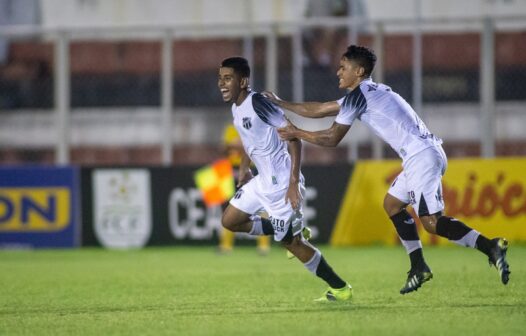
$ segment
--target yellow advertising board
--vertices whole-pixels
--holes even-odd
[[[478,231],[489,237],[503,236],[512,241],[526,241],[526,158],[507,158],[505,159],[471,159],[449,160],[447,171],[443,179],[443,189],[447,215],[457,218]],[[398,239],[393,224],[383,210],[383,199],[391,183],[402,170],[400,161],[364,161],[356,164],[345,195],[331,238],[331,244],[337,246],[370,244],[379,243],[391,245],[398,244]],[[427,233],[417,220],[420,237],[424,244],[447,244],[447,240]]]

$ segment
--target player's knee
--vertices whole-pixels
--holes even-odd
[[[228,229],[232,228],[231,227],[231,223],[230,223],[224,220],[226,219],[223,217],[221,223],[223,228]]]
[[[427,216],[421,216],[419,217],[422,224],[425,230],[430,233],[435,234],[436,232],[436,230],[437,216],[433,215],[429,215]]]
[[[226,211],[225,211],[222,216],[221,223],[224,228],[229,230],[233,231],[235,225],[231,218]]]
[[[292,236],[292,234],[290,229],[281,241],[281,244],[286,248],[290,250],[291,249],[293,249],[301,244],[302,244],[301,238],[300,235]],[[289,233],[290,231],[290,235]]]
[[[386,194],[386,195],[383,202],[383,207],[388,216],[391,217],[397,214],[405,208],[406,204],[405,204],[392,196],[390,194]]]

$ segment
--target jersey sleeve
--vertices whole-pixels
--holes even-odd
[[[269,125],[277,128],[286,126],[287,124],[283,110],[275,104],[259,93],[255,93],[252,98],[252,102],[253,106],[255,112],[262,121]]]
[[[365,112],[367,108],[367,102],[363,93],[359,87],[358,87],[336,102],[340,105],[340,111],[336,117],[335,121],[339,124],[347,125],[351,125],[356,118],[360,118],[361,114]]]

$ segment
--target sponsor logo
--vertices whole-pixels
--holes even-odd
[[[44,187],[40,188],[26,187],[21,188],[0,188],[0,232],[54,232],[63,230],[71,223],[71,194],[69,188],[56,187]]]
[[[285,225],[286,221],[285,220],[273,217],[269,217],[269,219],[272,225],[275,232],[285,232]]]
[[[205,206],[202,200],[202,194],[198,189],[194,188],[185,189],[183,188],[174,188],[170,194],[169,203],[169,222],[172,235],[177,239],[207,240],[213,237],[214,231],[218,236],[222,229],[221,221],[222,215],[222,209],[220,205],[209,207]]]
[[[415,224],[415,222],[413,218],[412,218],[402,221],[406,224],[410,224],[408,225],[412,224]]]
[[[471,217],[478,216],[492,216],[498,212],[502,212],[508,218],[526,215],[526,189],[523,183],[516,181],[508,181],[504,173],[497,174],[495,180],[490,182],[480,182],[476,172],[469,172],[466,177],[467,182],[464,188],[460,188],[444,183],[443,184],[443,193],[446,204],[448,215],[453,216]]]

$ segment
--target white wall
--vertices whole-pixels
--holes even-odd
[[[522,0],[421,0],[422,7],[421,8],[422,17],[427,18],[441,18],[445,17],[452,18],[480,18],[486,16],[503,16],[526,15],[526,1]],[[370,18],[375,19],[411,18],[414,17],[416,0],[364,0],[367,6],[367,11]]]
[[[299,20],[303,17],[305,9],[305,0],[268,0],[262,1],[252,0],[113,0],[42,0],[42,22],[44,26],[51,27],[61,26],[70,27],[115,26],[190,24],[202,25],[224,23],[238,23],[284,21],[294,21]]]
[[[127,145],[125,146],[159,144],[161,140],[161,113],[155,108],[115,108],[111,109],[85,109],[75,110],[71,117],[71,145]],[[0,147],[52,147],[56,141],[55,116],[51,111],[24,111],[8,112],[0,113]],[[213,144],[220,141],[224,125],[231,122],[230,108],[226,107],[207,110],[199,109],[178,109],[173,113],[172,139],[175,144]],[[480,105],[471,103],[456,103],[452,104],[424,105],[424,111],[428,117],[427,124],[434,134],[446,140],[480,140]],[[525,140],[524,129],[526,122],[523,102],[507,102],[496,104],[496,139],[509,140]],[[310,130],[318,130],[330,127],[335,118],[315,119],[304,119],[288,113],[289,118],[300,127]],[[371,138],[371,132],[357,121],[349,134],[353,141],[368,142]]]
[[[289,21],[303,20],[308,0],[143,0],[41,0],[42,24],[46,27],[79,27],[189,24],[203,25],[223,23],[237,23]],[[427,18],[467,18],[478,18],[486,16],[517,16],[526,15],[526,0],[422,0],[422,17]],[[416,0],[353,0],[360,1],[365,14],[372,19],[408,19],[414,17]]]

